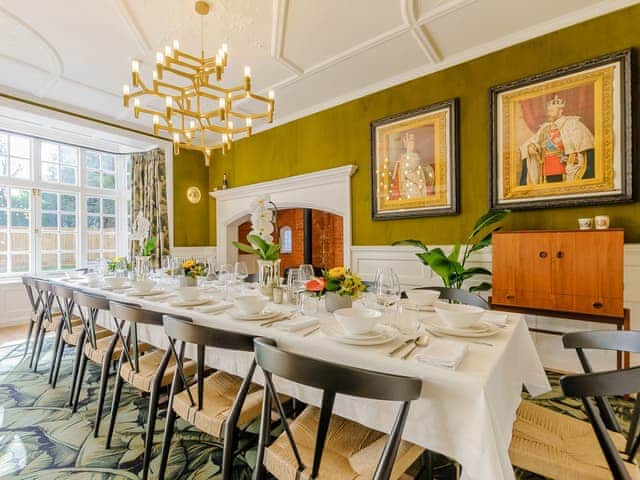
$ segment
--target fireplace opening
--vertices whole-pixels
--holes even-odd
[[[344,261],[343,224],[342,216],[321,210],[305,208],[291,208],[278,210],[278,233],[273,239],[281,245],[281,272],[285,272],[289,267],[297,267],[302,264],[311,264],[317,269],[326,269],[342,265]],[[246,262],[250,273],[257,273],[257,256],[239,252],[238,261]],[[237,226],[237,237],[242,243],[247,243],[246,238],[252,228],[249,220]]]

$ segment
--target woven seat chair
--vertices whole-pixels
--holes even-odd
[[[143,392],[150,394],[148,413],[145,432],[145,447],[143,460],[142,479],[147,480],[151,456],[159,399],[161,388],[171,384],[176,370],[176,361],[169,350],[156,349],[145,352],[141,351],[141,345],[146,345],[139,341],[138,332],[138,325],[149,325],[161,327],[163,323],[163,313],[147,310],[135,305],[110,300],[109,305],[111,314],[116,322],[116,328],[122,344],[129,347],[121,350],[112,400],[111,416],[105,445],[108,450],[111,446],[111,442],[117,418],[117,414],[124,381]],[[194,361],[186,361],[182,365],[185,375],[193,375],[196,369]]]
[[[22,278],[22,282],[25,288],[31,309],[29,321],[29,325],[23,356],[25,358],[28,354],[31,338],[35,326],[36,328],[36,339],[39,331],[39,325],[42,320],[43,311],[42,309],[41,296],[36,287],[36,278],[25,274]],[[33,355],[31,355],[30,368],[32,365],[33,359]]]
[[[393,375],[353,368],[282,351],[272,341],[261,338],[255,340],[256,361],[263,371],[266,385],[262,407],[260,433],[256,463],[256,480],[264,479],[267,471],[280,480],[317,479],[341,479],[372,478],[376,480],[398,479],[423,453],[423,449],[401,439],[411,401],[419,397],[422,385],[421,379]],[[336,393],[379,400],[403,402],[390,435],[372,430],[352,421],[331,414]],[[283,407],[276,395],[272,375],[323,390],[321,408],[308,407],[289,424],[285,419]],[[284,431],[271,445],[271,414],[272,402],[277,407]]]
[[[580,420],[525,401],[519,406],[510,449],[510,454],[513,465],[552,479],[608,480],[612,478],[627,480],[640,478],[636,465],[632,461],[638,448],[638,419],[640,415],[639,398],[636,402],[628,437],[625,437],[606,396],[636,393],[640,390],[640,383],[634,384],[635,376],[640,380],[640,375],[632,369],[594,374],[583,349],[619,350],[640,353],[640,331],[608,331],[578,332],[563,335],[563,345],[568,348],[575,348],[586,375],[565,376],[561,381],[565,395],[582,398],[590,423]],[[609,373],[625,380],[623,385],[610,384]],[[600,391],[593,390],[593,384],[599,384]],[[612,458],[617,473],[612,466]]]
[[[176,417],[181,417],[202,431],[223,440],[222,480],[231,480],[233,459],[237,451],[240,429],[259,417],[262,399],[262,389],[251,382],[256,366],[254,359],[245,378],[218,371],[205,377],[205,347],[213,347],[221,349],[249,352],[253,351],[253,336],[189,323],[177,318],[165,315],[164,326],[173,354],[178,361],[178,368],[172,382],[167,411],[167,417],[160,466],[155,478],[164,479]],[[189,385],[184,366],[185,346],[194,343],[196,352],[197,372],[195,385]]]

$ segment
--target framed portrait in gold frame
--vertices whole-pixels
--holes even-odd
[[[633,201],[632,187],[633,145],[631,91],[631,51],[627,50],[593,59],[495,87],[490,90],[491,208],[527,209],[620,203]]]
[[[458,183],[458,105],[457,98],[377,120],[371,123],[371,203],[372,219],[377,220],[448,215],[459,213]]]

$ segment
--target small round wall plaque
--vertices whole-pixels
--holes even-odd
[[[195,186],[192,186],[187,189],[187,198],[191,203],[196,204],[200,202],[201,198],[201,192],[199,188]]]

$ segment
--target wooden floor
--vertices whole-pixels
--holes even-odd
[[[19,326],[5,327],[0,328],[0,346],[1,346],[19,341],[25,341],[26,339],[28,329],[28,325],[17,325]]]

